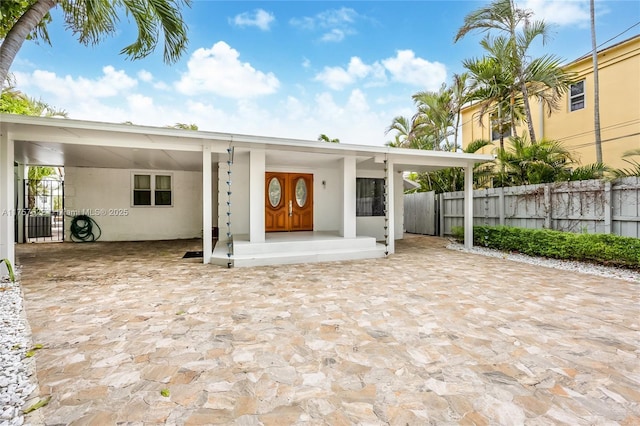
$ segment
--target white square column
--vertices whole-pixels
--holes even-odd
[[[249,239],[251,243],[261,243],[265,241],[265,184],[266,162],[265,149],[252,149],[249,153]]]
[[[203,215],[202,219],[203,229],[203,263],[208,264],[211,260],[213,248],[212,236],[212,153],[212,149],[210,145],[203,145],[202,158],[202,201]]]
[[[343,215],[341,225],[339,231],[339,235],[345,238],[356,238],[356,162],[355,157],[346,157],[341,160],[342,172],[342,184],[343,189],[342,206]]]
[[[16,166],[17,172],[15,178],[15,185],[14,190],[17,197],[17,208],[16,212],[17,218],[17,242],[21,243],[25,242],[25,216],[24,211],[25,205],[25,170],[26,168],[24,164],[19,164]],[[63,221],[64,219],[64,211],[63,213]]]
[[[14,190],[14,142],[4,130],[0,135],[0,259],[7,259],[15,266],[15,231],[14,224],[15,219]],[[8,272],[6,266],[2,264],[0,274],[4,275]]]
[[[386,161],[386,168],[385,176],[386,182],[386,196],[385,202],[386,216],[387,220],[385,225],[387,228],[385,232],[387,244],[387,251],[389,255],[395,253],[395,192],[394,188],[395,184],[394,175],[394,164],[390,161]]]
[[[473,247],[473,224],[474,220],[473,207],[473,166],[471,164],[464,169],[464,223],[464,244],[465,248],[469,249]]]

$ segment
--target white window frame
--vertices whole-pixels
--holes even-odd
[[[569,100],[569,112],[579,111],[586,108],[586,82],[584,79],[570,85],[568,94]],[[572,87],[582,82],[582,92],[577,94],[572,94]],[[582,97],[582,107],[578,108],[574,108],[574,101],[578,98]]]
[[[164,208],[173,207],[174,199],[174,173],[167,172],[131,171],[131,180],[130,199],[131,207],[138,208],[147,208],[151,207]],[[142,176],[140,175],[150,176],[150,194],[151,192],[150,201],[151,204],[143,205],[135,204],[134,200],[135,186],[135,176]],[[171,200],[170,204],[164,205],[155,205],[156,183],[156,176],[170,176],[170,188]]]

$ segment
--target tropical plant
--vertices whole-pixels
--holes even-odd
[[[640,149],[633,149],[635,150],[626,151],[622,156],[623,161],[624,161],[630,165],[630,167],[621,169],[617,169],[611,170],[612,175],[616,178],[638,176],[636,177],[640,177],[640,161],[636,158],[636,156],[640,157]]]
[[[325,134],[320,134],[317,139],[318,141],[322,141],[332,143],[340,143],[340,140],[337,138],[330,138]]]
[[[190,130],[197,131],[199,128],[196,124],[192,123],[191,124],[183,123],[176,123],[176,124],[168,126],[167,127],[178,129],[186,130]]]
[[[413,174],[409,175],[409,179],[413,180],[421,186],[416,192],[434,191],[438,193],[460,191],[464,189],[464,169],[456,167],[429,172]],[[464,149],[464,153],[476,153],[486,146],[490,146],[492,142],[485,140],[475,140]],[[482,173],[474,173],[474,187],[483,186],[486,181],[486,176]],[[484,163],[477,163],[474,168],[482,172]]]
[[[94,0],[90,1],[60,0],[20,0],[16,1],[0,1],[0,36],[3,40],[0,46],[0,85],[5,82],[9,70],[24,41],[28,39],[37,39],[50,44],[50,40],[47,31],[47,25],[51,20],[50,10],[58,6],[64,16],[66,29],[70,29],[82,45],[95,45],[107,36],[115,34],[118,30],[119,15],[123,13],[133,18],[138,30],[137,40],[122,49],[120,53],[131,59],[139,59],[147,56],[155,50],[159,39],[163,38],[164,50],[164,62],[169,63],[175,62],[187,48],[187,28],[181,14],[181,7],[191,5],[191,0]]]
[[[54,167],[44,166],[30,166],[27,173],[28,179],[28,208],[32,211],[37,212],[39,211],[36,204],[36,196],[44,195],[48,195],[46,185],[43,185],[42,181],[53,176],[57,179],[59,175]]]
[[[15,282],[15,275],[13,270],[12,265],[9,259],[3,258],[5,259],[0,259],[0,265],[4,263],[7,269],[10,281],[13,282]]]
[[[390,126],[386,129],[385,134],[395,130],[394,141],[386,143],[388,146],[402,148],[433,150],[435,146],[435,141],[432,135],[425,134],[421,128],[424,117],[415,114],[411,119],[401,116],[394,117]]]
[[[495,162],[498,170],[493,179],[494,186],[513,186],[544,183],[569,180],[571,173],[570,165],[574,160],[570,152],[558,141],[542,139],[537,143],[531,143],[526,134],[509,138],[509,149],[498,150]]]
[[[493,40],[503,44],[508,59],[502,63],[503,68],[508,71],[505,81],[509,81],[513,78],[514,87],[517,87],[521,97],[530,140],[535,145],[536,139],[531,113],[530,96],[535,97],[547,110],[548,114],[557,109],[562,96],[568,89],[572,81],[572,77],[562,69],[560,59],[552,55],[544,55],[540,58],[530,59],[528,52],[532,44],[538,37],[542,37],[543,45],[548,37],[548,28],[543,21],[530,21],[533,12],[515,7],[514,0],[496,0],[489,5],[481,8],[467,15],[454,40],[458,41],[470,32],[477,30],[483,32],[498,31],[503,34]],[[490,44],[490,38],[485,37],[486,44]]]
[[[596,33],[595,26],[595,9],[594,0],[590,0],[590,17],[591,31],[592,53],[593,72],[594,92],[594,131],[596,154],[596,161],[602,163],[603,159],[602,152],[600,113],[599,90],[599,73],[597,51]]]
[[[457,144],[458,142],[458,135],[460,126],[460,122],[462,113],[462,109],[467,102],[471,100],[469,84],[468,85],[469,77],[469,73],[453,74],[453,82],[450,88],[451,92],[451,108],[455,118],[453,138],[453,152],[457,152],[458,148]]]
[[[447,144],[448,138],[454,134],[453,130],[454,124],[454,115],[452,105],[452,92],[444,83],[437,92],[428,91],[418,92],[412,96],[417,108],[417,112],[413,120],[416,124],[418,134],[433,141],[433,149],[440,150]]]
[[[593,163],[586,165],[577,167],[571,171],[568,180],[573,181],[587,180],[596,179],[600,179],[605,178],[606,174],[612,170],[603,163]]]
[[[13,86],[10,86],[5,89],[3,89],[0,95],[0,113],[7,113],[23,115],[53,117],[62,117],[66,118],[68,115],[65,110],[58,110],[47,103],[41,100],[34,99],[29,97],[20,91],[16,90]]]
[[[468,70],[471,85],[469,97],[473,101],[478,101],[479,108],[477,119],[480,125],[484,125],[485,118],[488,114],[491,125],[491,130],[499,133],[500,149],[504,149],[504,134],[515,134],[516,124],[520,122],[524,115],[522,97],[516,86],[516,77],[511,68],[507,65],[509,61],[509,52],[508,41],[503,37],[497,37],[493,39],[486,37],[480,43],[487,53],[483,58],[465,59],[462,65]]]

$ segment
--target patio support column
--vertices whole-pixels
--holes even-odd
[[[202,198],[203,216],[202,220],[203,228],[203,263],[206,264],[210,263],[212,255],[213,246],[212,239],[212,154],[211,144],[203,144],[202,171]]]
[[[395,183],[394,165],[392,161],[387,161],[386,166],[386,173],[387,189],[386,199],[387,219],[388,217],[385,233],[387,236],[387,250],[388,254],[393,254],[395,251],[395,193],[394,189]]]
[[[24,211],[25,205],[24,207],[25,195],[24,191],[25,185],[25,164],[18,164],[16,168],[17,168],[17,173],[15,179],[15,184],[14,189],[17,196],[17,240],[15,240],[19,243],[25,243],[24,232],[24,228],[25,220]],[[64,218],[64,211],[61,216]]]
[[[341,160],[342,165],[343,195],[342,199],[343,213],[342,221],[339,233],[344,238],[356,238],[356,161],[355,157],[346,157]]]
[[[468,165],[464,170],[465,175],[464,176],[464,246],[469,249],[473,247],[473,174],[473,165]]]
[[[264,149],[252,149],[249,154],[249,226],[249,239],[251,243],[260,243],[265,242],[265,184],[266,158]]]
[[[15,217],[14,192],[14,141],[9,136],[5,130],[0,131],[0,259],[9,259],[12,265],[15,265],[15,248],[14,223]],[[4,263],[0,267],[0,274],[4,275],[8,272]]]

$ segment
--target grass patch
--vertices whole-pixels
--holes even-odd
[[[609,234],[581,234],[542,229],[530,229],[502,226],[474,226],[474,245],[486,247],[503,251],[522,253],[528,255],[557,259],[583,261],[608,266],[623,267],[633,269],[640,269],[640,239]],[[461,241],[465,235],[462,227],[454,227],[452,231],[457,240]]]

